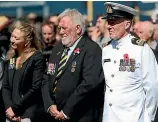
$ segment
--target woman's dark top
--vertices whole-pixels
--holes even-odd
[[[4,79],[2,87],[2,94],[5,105],[5,109],[7,110],[10,106],[12,109],[16,116],[20,116],[22,118],[28,118],[33,119],[34,115],[35,117],[36,111],[37,109],[42,102],[41,92],[40,92],[42,80],[42,77],[45,70],[45,60],[42,54],[38,51],[37,50],[34,54],[25,61],[20,69],[15,69],[15,67],[11,66],[9,61],[6,62],[5,65],[4,77],[2,78]]]

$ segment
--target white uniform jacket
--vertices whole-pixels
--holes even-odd
[[[104,72],[106,84],[105,100],[104,105],[103,122],[150,122],[154,120],[157,108],[158,102],[158,78],[157,80],[158,72],[158,68],[156,60],[154,55],[147,43],[141,46],[133,43],[137,43],[141,40],[137,40],[132,43],[132,39],[137,39],[133,36],[129,34],[121,39],[117,41],[118,43],[115,49],[113,41],[107,46],[103,48],[102,61]]]

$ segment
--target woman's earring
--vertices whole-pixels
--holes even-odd
[[[29,43],[28,41],[24,46],[25,47],[27,47]]]
[[[25,44],[24,47],[27,47],[27,44]]]

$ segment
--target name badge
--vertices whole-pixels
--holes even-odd
[[[104,59],[104,63],[107,62],[111,62],[111,59]]]

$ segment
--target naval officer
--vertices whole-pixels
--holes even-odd
[[[130,34],[130,30],[134,16],[139,13],[133,8],[116,3],[112,2],[106,2],[105,4],[107,9],[106,11],[106,15],[103,19],[107,19],[108,25],[108,29],[110,36],[111,40],[107,46],[103,48],[102,57],[102,62],[106,84],[106,88],[104,104],[103,122],[150,122],[154,121],[155,116],[157,108],[158,100],[158,95],[157,97],[158,89],[158,84],[157,77],[158,73],[156,60],[152,51],[148,45],[142,41]]]

